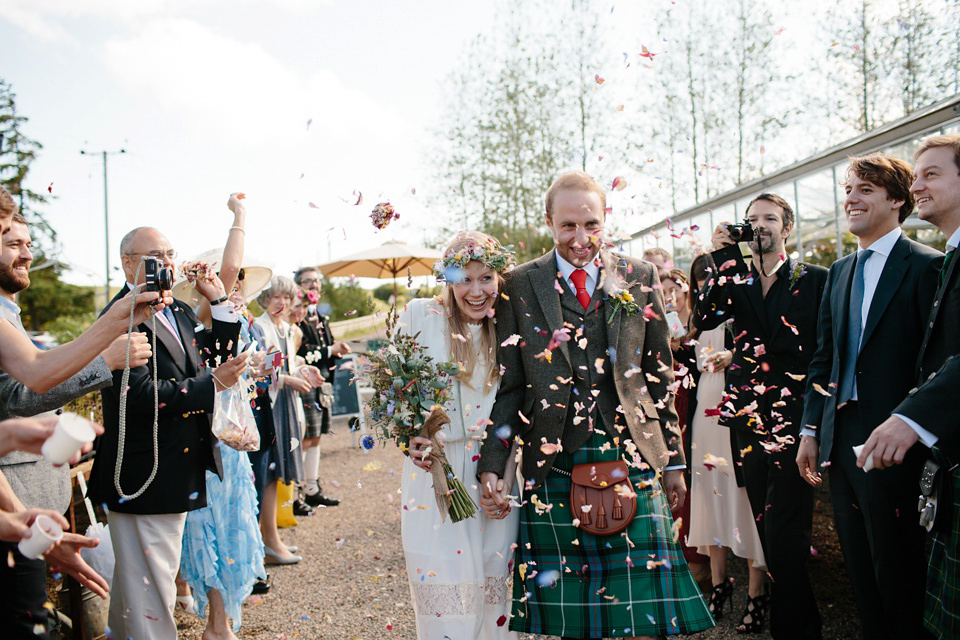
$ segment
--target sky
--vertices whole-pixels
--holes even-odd
[[[493,23],[493,3],[420,0],[415,2],[315,0],[93,0],[65,3],[58,0],[0,0],[0,76],[14,87],[19,113],[30,118],[23,133],[45,146],[31,168],[29,187],[56,196],[42,209],[63,243],[61,259],[72,267],[65,279],[78,284],[103,285],[105,264],[102,150],[127,152],[108,156],[109,232],[112,285],[120,285],[119,242],[124,233],[139,225],[154,225],[168,236],[178,253],[178,261],[223,244],[233,217],[225,206],[231,191],[247,193],[247,255],[287,275],[299,265],[321,263],[395,239],[418,244],[435,239],[437,216],[423,203],[423,143],[441,111],[441,86],[467,40]],[[375,229],[367,216],[379,200],[390,200],[401,217],[382,232]],[[354,191],[363,192],[363,206],[348,205]]]

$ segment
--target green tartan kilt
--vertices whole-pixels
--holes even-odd
[[[938,532],[934,534],[928,567],[924,619],[924,626],[938,638],[960,638],[960,469],[956,468],[951,471],[953,491],[952,518],[952,526],[949,535]]]
[[[637,493],[637,514],[624,533],[598,537],[573,526],[569,503],[571,479],[555,470],[568,471],[576,464],[615,460],[621,456],[617,447],[600,448],[609,438],[599,431],[575,452],[558,454],[542,487],[524,492],[520,517],[519,542],[515,560],[511,630],[529,633],[584,638],[674,635],[697,632],[716,625],[677,544],[673,541],[671,512],[653,472],[630,468],[630,479]],[[533,496],[541,507],[538,515]]]

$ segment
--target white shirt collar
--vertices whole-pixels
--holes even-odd
[[[566,281],[570,282],[571,274],[578,268],[564,259],[555,248],[555,256],[558,268],[561,274]],[[599,280],[599,273],[600,269],[597,263],[599,257],[599,253],[594,260],[590,261],[586,266],[582,267],[587,274],[588,278],[588,282],[592,282],[594,287]]]
[[[947,246],[947,250],[954,249],[960,246],[960,227],[957,228],[948,240],[946,244]]]
[[[21,312],[21,308],[14,302],[6,298],[7,297],[0,296],[0,305],[2,305],[3,310],[7,311],[12,314],[19,317]]]
[[[870,245],[869,250],[875,253],[888,257],[897,241],[900,237],[902,233],[901,228],[898,226],[880,238]],[[865,250],[858,243],[858,254]]]

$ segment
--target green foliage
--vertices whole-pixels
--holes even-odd
[[[370,292],[362,288],[355,282],[348,281],[336,286],[324,277],[323,286],[323,295],[320,303],[327,302],[332,308],[330,315],[332,321],[342,320],[353,317],[368,315],[374,312],[375,306]]]
[[[45,324],[44,329],[52,335],[60,345],[75,339],[90,327],[97,318],[96,311],[91,311],[83,314],[61,316]]]
[[[375,299],[389,303],[394,294],[394,286],[392,281],[379,286],[373,290],[372,294]],[[404,285],[398,284],[397,287],[398,306],[412,297],[412,292]]]
[[[30,271],[31,285],[19,294],[18,303],[23,311],[21,315],[24,326],[31,330],[44,330],[47,324],[63,317],[82,316],[95,312],[95,294],[93,288],[76,286],[61,281],[60,277],[64,267],[61,263],[53,262],[50,266]],[[35,250],[34,265],[43,265],[48,261],[42,252]]]
[[[0,184],[13,195],[30,226],[35,246],[52,251],[56,244],[56,233],[44,217],[34,206],[45,204],[49,196],[29,189],[25,184],[31,163],[35,160],[42,147],[40,143],[27,137],[22,129],[29,119],[17,113],[14,93],[10,84],[0,78]]]

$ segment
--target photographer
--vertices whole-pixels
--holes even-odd
[[[332,381],[334,368],[338,359],[350,352],[350,347],[343,341],[335,341],[330,328],[329,317],[318,310],[322,288],[321,273],[314,267],[303,267],[294,274],[294,281],[300,288],[308,306],[305,318],[298,325],[303,334],[303,340],[297,354],[319,369],[327,384]],[[324,398],[324,391],[322,386],[301,394],[306,420],[306,430],[303,442],[305,483],[305,501],[310,507],[324,506],[328,507],[338,505],[340,501],[325,495],[319,482],[320,436],[329,432],[331,394]]]
[[[814,489],[802,480],[794,468],[800,432],[807,367],[816,350],[818,310],[827,275],[826,268],[795,261],[787,255],[785,243],[794,225],[794,213],[782,197],[764,192],[749,204],[744,225],[719,224],[713,234],[713,255],[719,273],[712,274],[696,306],[694,322],[701,331],[713,329],[730,318],[736,349],[731,363],[726,370],[726,388],[720,408],[720,424],[735,430],[737,447],[742,454],[742,473],[773,584],[770,600],[772,637],[820,639],[822,623],[806,569],[810,549]],[[744,630],[760,630],[768,605],[766,597],[749,598],[743,620]],[[754,259],[748,268],[736,240],[748,241]]]
[[[9,479],[10,494],[0,497],[0,508],[13,512],[23,513],[29,508],[43,508],[62,514],[69,506],[71,485],[68,465],[55,467],[38,455],[41,444],[51,434],[57,418],[51,414],[40,421],[5,430],[17,452],[7,453],[0,442],[0,470]],[[72,400],[107,386],[112,382],[110,371],[124,368],[127,335],[115,339],[103,353],[77,374],[44,394],[36,394],[0,370],[0,421],[12,416],[30,417],[55,410]],[[20,554],[16,544],[0,543],[0,553],[12,556],[16,569],[0,565],[0,619],[12,620],[17,637],[46,638],[48,614],[43,605],[46,601],[46,565],[42,559],[30,560]],[[30,285],[29,268],[32,262],[31,239],[26,220],[16,212],[0,246],[0,315],[23,332],[19,309],[14,300],[16,294]],[[49,559],[82,582],[102,581],[77,554],[78,546],[94,546],[97,542],[68,533],[68,538],[48,552]],[[131,339],[131,365],[144,365],[151,354],[145,335],[134,333]],[[37,634],[37,625],[42,625],[43,631]]]
[[[99,440],[89,488],[92,500],[106,504],[116,560],[109,623],[115,637],[133,637],[141,640],[174,638],[177,634],[173,613],[176,596],[175,577],[180,563],[181,543],[186,512],[206,506],[205,469],[221,472],[208,417],[214,406],[215,392],[233,386],[246,365],[247,353],[230,359],[239,334],[239,320],[218,277],[196,282],[197,291],[211,302],[213,321],[211,331],[204,328],[188,305],[177,300],[150,323],[141,324],[138,330],[156,338],[157,349],[147,366],[132,368],[127,382],[120,373],[114,374],[113,385],[102,391],[105,433]],[[125,291],[145,282],[170,278],[175,253],[167,240],[158,230],[143,226],[128,233],[121,241],[121,262],[128,283],[103,313],[110,314]]]

